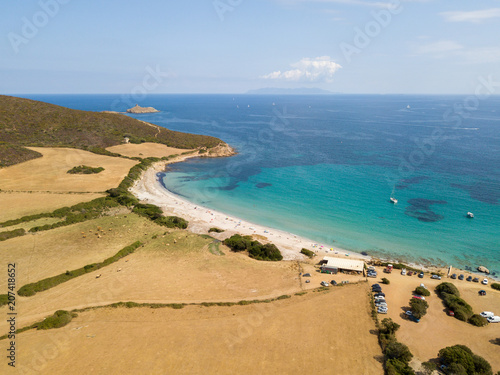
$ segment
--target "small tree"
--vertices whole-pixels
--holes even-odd
[[[388,359],[396,359],[405,363],[409,363],[413,356],[409,349],[406,345],[396,341],[391,341],[387,346],[385,350],[385,354]]]
[[[394,335],[396,331],[400,328],[400,325],[396,323],[391,319],[389,318],[384,318],[381,323],[381,327],[380,331],[385,334]]]
[[[428,304],[426,301],[420,299],[412,298],[410,301],[410,306],[413,316],[417,318],[417,319],[421,319],[427,312]]]
[[[430,291],[423,287],[421,286],[419,286],[415,289],[414,294],[415,294],[423,296],[430,296]]]
[[[384,284],[388,284],[386,285],[390,284],[390,280],[389,280],[386,278],[382,278],[381,282]]]

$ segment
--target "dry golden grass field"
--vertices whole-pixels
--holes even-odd
[[[104,196],[104,194],[98,194],[94,193],[86,194],[74,194],[62,193],[60,194],[35,192],[31,193],[25,192],[10,192],[0,191],[0,222],[19,218],[25,216],[48,212],[51,212],[57,209],[68,206],[72,206],[79,203],[89,201]]]
[[[396,270],[390,275],[384,274],[380,268],[379,273],[390,280],[391,284],[382,286],[385,294],[389,310],[388,316],[402,326],[397,333],[398,340],[408,346],[415,357],[421,361],[425,361],[437,357],[438,351],[445,347],[460,344],[468,346],[473,352],[485,358],[492,366],[495,373],[500,370],[500,347],[492,343],[493,339],[500,338],[500,324],[489,324],[485,327],[476,327],[447,315],[444,306],[434,290],[437,285],[442,282],[450,282],[456,285],[460,292],[463,299],[473,307],[475,313],[490,311],[500,314],[500,291],[495,291],[491,287],[471,282],[449,279],[445,277],[440,280],[432,280],[427,273],[423,280],[415,276],[403,276]],[[429,305],[427,313],[418,324],[403,318],[404,311],[408,309],[409,301],[412,296],[412,292],[422,282],[431,292],[431,296],[425,298]],[[481,296],[477,294],[480,289],[487,289],[487,296]],[[372,283],[380,282],[380,279],[372,279]],[[459,273],[469,274],[465,272],[455,271]],[[382,314],[380,318],[386,317]]]
[[[128,173],[131,167],[137,163],[133,160],[99,155],[82,150],[65,148],[42,148],[32,147],[31,149],[43,154],[43,157],[5,168],[0,169],[0,190],[51,192],[102,192],[108,189],[116,187]],[[80,175],[67,173],[71,168],[82,165],[93,167],[103,167],[105,170],[97,174]]]
[[[185,152],[192,151],[187,149],[181,149],[169,147],[163,144],[146,142],[147,143],[135,144],[125,144],[109,147],[106,149],[109,151],[115,153],[125,156],[132,157],[139,157],[143,158],[150,157],[157,157],[159,158],[167,156],[175,155],[179,155]]]
[[[318,292],[265,304],[225,307],[188,306],[179,310],[167,308],[156,309],[142,308],[107,308],[83,312],[67,326],[58,330],[44,331],[30,331],[20,334],[18,339],[20,347],[18,367],[26,374],[235,374],[330,374],[342,375],[363,374],[383,374],[382,365],[378,360],[381,354],[376,335],[369,333],[376,328],[370,314],[367,285],[362,284],[336,288],[325,293]]]

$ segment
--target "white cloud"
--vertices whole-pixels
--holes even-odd
[[[317,82],[322,81],[329,82],[333,81],[333,76],[338,69],[342,68],[341,65],[331,60],[329,56],[324,56],[312,59],[310,58],[304,58],[299,61],[291,65],[292,69],[284,72],[276,71],[260,77],[264,79],[278,79],[292,81],[302,81]]]
[[[480,10],[474,11],[457,11],[443,12],[439,14],[444,17],[446,21],[451,22],[466,22],[479,23],[485,20],[493,18],[500,18],[500,8],[493,8],[491,9]]]

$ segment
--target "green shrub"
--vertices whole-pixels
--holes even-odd
[[[500,290],[500,283],[493,283],[492,282],[491,287],[496,290]]]
[[[386,278],[382,278],[381,282],[384,284],[388,284],[386,285],[390,284],[390,280],[389,280]]]
[[[173,228],[186,229],[188,226],[189,222],[186,220],[182,218],[175,216],[170,216],[166,217],[161,217],[153,221],[157,224],[168,227],[169,228]]]
[[[408,347],[404,344],[396,341],[391,341],[387,346],[384,353],[388,359],[396,359],[401,361],[404,363],[409,363],[413,356]]]
[[[249,236],[243,236],[236,234],[222,242],[227,246],[233,251],[238,252],[248,250],[249,256],[257,260],[272,261],[279,261],[283,259],[283,258],[278,248],[273,244],[267,244],[263,245],[257,241],[252,241],[252,238]]]
[[[454,284],[447,282],[443,282],[436,287],[436,291],[440,296],[444,293],[454,295],[460,298],[460,294],[458,290]]]
[[[95,168],[83,165],[72,168],[66,172],[69,174],[96,174],[101,172],[104,171],[104,168],[100,167]]]
[[[304,248],[302,248],[300,252],[304,255],[305,255],[310,258],[312,258],[316,255],[315,254],[314,252]]]
[[[396,331],[400,328],[400,325],[396,323],[389,318],[384,318],[381,323],[380,330],[381,333],[385,334],[394,335]]]
[[[63,327],[69,323],[70,323],[73,318],[77,316],[77,314],[62,310],[58,310],[51,316],[44,319],[41,323],[38,323],[34,326],[39,330],[45,330],[59,328]]]
[[[420,299],[412,298],[410,301],[410,306],[412,313],[417,319],[421,319],[427,313],[428,303],[425,301]]]
[[[421,286],[419,286],[414,290],[414,294],[424,296],[430,296],[430,291],[425,288]]]
[[[106,259],[100,263],[85,266],[79,269],[68,271],[62,274],[44,279],[37,282],[28,284],[21,287],[18,291],[19,296],[29,297],[39,292],[47,290],[67,281],[85,274],[92,271],[99,269],[115,262],[129,254],[134,252],[142,243],[138,241],[122,249],[112,257]]]
[[[467,347],[463,345],[456,345],[451,347],[447,347],[440,350],[438,355],[447,367],[455,372],[448,371],[448,373],[455,373],[471,375],[492,375],[491,365],[483,358],[475,354]]]
[[[210,228],[208,232],[211,233],[211,232],[220,233],[224,232],[224,230],[216,227],[211,227],[213,228]]]
[[[10,231],[0,232],[0,241],[4,241],[9,239],[25,235],[26,232],[25,229],[21,228]]]
[[[385,365],[386,369],[386,374],[389,375],[415,375],[415,372],[413,370],[408,364],[396,359],[390,359],[388,360],[387,360]]]
[[[477,314],[473,314],[469,319],[469,323],[475,326],[481,327],[487,325],[488,323],[487,319]]]

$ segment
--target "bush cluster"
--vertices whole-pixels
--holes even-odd
[[[18,291],[18,295],[27,297],[32,296],[38,292],[44,291],[77,277],[93,271],[97,270],[117,261],[122,258],[134,252],[142,243],[138,241],[122,249],[116,254],[100,263],[90,264],[78,269],[71,271],[67,271],[62,274],[44,279],[37,282],[22,286]]]
[[[11,231],[0,232],[0,241],[4,241],[12,238],[22,236],[26,233],[24,229],[23,228],[19,228]]]
[[[79,165],[81,166],[74,167],[66,172],[69,174],[96,174],[101,172],[104,171],[104,167],[91,167],[83,165]]]
[[[447,282],[443,282],[436,287],[436,290],[439,296],[442,298],[443,302],[448,309],[454,312],[454,318],[464,321],[469,321],[473,315],[473,311],[471,306],[465,301],[461,298],[458,289],[452,284]],[[476,319],[473,321],[477,321]]]
[[[304,255],[305,255],[310,258],[312,258],[316,255],[315,254],[313,251],[303,248],[302,248],[300,252]]]
[[[222,242],[227,246],[233,251],[237,252],[242,251],[248,251],[249,256],[257,260],[272,261],[281,261],[283,258],[278,248],[273,244],[268,244],[262,245],[260,242],[252,240],[251,236],[243,236],[236,234]]]
[[[220,233],[224,232],[224,230],[216,227],[211,227],[213,228],[210,228],[208,232],[211,233],[211,232]]]
[[[430,296],[430,291],[427,289],[421,286],[419,286],[414,290],[414,294],[424,296]]]
[[[46,318],[41,322],[33,325],[33,328],[37,328],[37,330],[45,330],[59,328],[63,327],[70,323],[73,318],[77,316],[77,314],[62,310],[57,310],[53,315]]]
[[[447,347],[440,350],[438,355],[447,368],[447,373],[470,375],[491,375],[493,374],[491,366],[485,359],[473,353],[467,346],[461,345],[454,345],[456,346]]]
[[[416,319],[420,319],[427,314],[428,305],[427,301],[419,299],[413,298],[412,298],[409,303],[410,304],[410,308],[414,317],[418,318]]]
[[[409,365],[409,363],[413,357],[412,353],[406,345],[401,343],[396,340],[395,333],[400,327],[400,325],[394,322],[389,318],[384,318],[379,327],[379,342],[384,354],[386,374],[395,375],[413,375],[415,374]]]
[[[390,284],[390,280],[386,278],[382,278],[381,281],[382,283],[387,285]]]
[[[500,290],[500,283],[495,283],[491,284],[491,287],[496,290]]]
[[[469,323],[475,326],[482,327],[487,325],[488,323],[487,319],[478,314],[473,314],[469,319]]]

